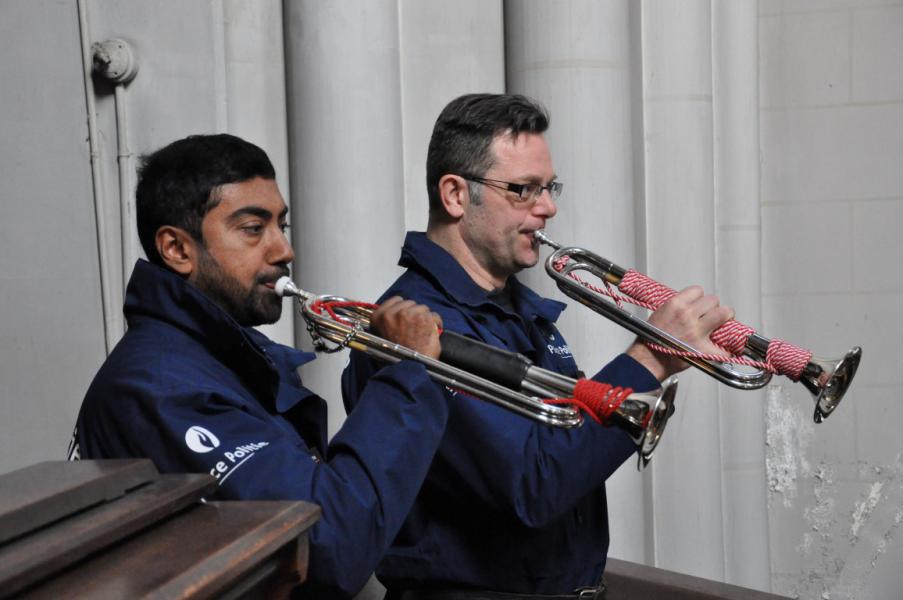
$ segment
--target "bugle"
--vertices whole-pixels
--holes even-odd
[[[346,347],[364,352],[381,361],[393,363],[403,360],[414,360],[424,365],[431,378],[445,385],[453,392],[461,392],[495,404],[541,423],[558,428],[572,428],[582,425],[583,416],[577,406],[587,409],[592,416],[606,425],[615,425],[625,430],[637,445],[641,467],[647,464],[662,435],[671,412],[677,387],[676,377],[669,379],[655,392],[637,393],[584,379],[576,380],[536,366],[525,356],[500,349],[452,332],[444,331],[440,333],[441,355],[437,360],[380,337],[369,331],[373,305],[350,301],[342,297],[316,295],[300,289],[286,276],[274,285],[278,295],[297,297],[300,312],[318,351],[335,352]]]
[[[712,340],[732,353],[733,357],[720,357],[703,354],[676,338],[624,310],[609,299],[617,295],[582,281],[574,272],[582,270],[592,273],[607,285],[616,286],[630,302],[653,309],[676,292],[633,270],[625,269],[585,249],[578,247],[563,247],[550,239],[544,231],[536,231],[534,235],[538,242],[551,246],[555,250],[545,261],[545,268],[562,292],[634,333],[658,350],[681,356],[684,360],[727,385],[740,389],[759,389],[769,382],[773,373],[784,375],[803,384],[813,396],[815,403],[814,422],[819,423],[833,412],[849,387],[861,360],[861,347],[853,347],[842,359],[830,360],[814,358],[811,352],[780,340],[768,340],[748,327],[732,319],[712,334]],[[732,368],[730,364],[743,364],[758,368],[751,373]]]

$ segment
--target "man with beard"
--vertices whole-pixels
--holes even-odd
[[[139,236],[149,261],[138,261],[128,286],[124,310],[130,328],[97,374],[86,395],[77,422],[72,457],[91,458],[150,457],[161,472],[206,472],[217,478],[219,499],[299,499],[320,504],[323,516],[310,533],[309,575],[303,589],[309,597],[348,597],[360,589],[397,532],[414,499],[444,431],[448,412],[447,402],[420,364],[406,361],[381,369],[364,393],[359,408],[328,445],[326,437],[326,402],[302,386],[295,369],[315,356],[273,342],[251,327],[279,319],[283,299],[273,290],[276,280],[287,273],[294,254],[285,235],[287,208],[276,185],[273,167],[263,150],[231,135],[206,135],[180,139],[145,158],[136,192]],[[373,327],[388,339],[438,358],[438,317],[423,306],[394,297],[373,314]]]
[[[545,598],[603,598],[604,588],[600,583],[609,543],[605,481],[636,449],[624,430],[587,421],[577,430],[552,429],[460,393],[451,404],[448,429],[409,517],[376,572],[394,600],[471,600]],[[534,233],[555,216],[562,185],[558,180],[544,135],[549,117],[543,108],[522,95],[472,94],[456,98],[442,111],[434,126],[427,157],[429,216],[427,232],[409,232],[398,263],[407,270],[387,291],[428,305],[440,315],[446,329],[528,356],[536,365],[572,377],[579,376],[576,362],[555,323],[565,305],[539,296],[516,278],[517,273],[538,263],[539,254]],[[649,318],[656,326],[706,351],[720,353],[707,336],[733,314],[696,285],[681,292]],[[634,343],[593,378],[644,392],[658,387],[660,380],[686,367],[683,361],[652,353],[644,344]],[[365,384],[376,372],[376,365],[356,351],[342,381],[346,406],[360,408]]]

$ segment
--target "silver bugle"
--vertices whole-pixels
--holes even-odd
[[[580,381],[533,365],[526,357],[447,331],[441,333],[442,355],[437,360],[369,332],[372,305],[354,302],[338,296],[318,295],[302,290],[287,277],[283,277],[274,285],[278,295],[297,297],[300,313],[307,324],[317,351],[333,352],[347,347],[364,352],[384,362],[393,363],[403,360],[414,360],[424,365],[430,377],[451,389],[492,403],[538,422],[558,428],[573,428],[583,424],[583,416],[575,406],[567,404],[550,404],[543,400],[572,398]],[[677,386],[676,377],[665,381],[658,391],[643,393],[630,393],[611,414],[610,423],[624,429],[633,440],[639,450],[639,467],[646,466],[660,440],[671,413]],[[325,304],[338,305],[330,311],[320,309]],[[335,345],[330,348],[324,341]]]
[[[600,314],[634,333],[644,340],[678,351],[699,354],[696,349],[617,306],[603,295],[578,282],[572,274],[576,271],[583,270],[616,287],[620,285],[628,270],[588,250],[578,247],[563,247],[550,239],[544,231],[536,231],[534,235],[538,242],[551,246],[555,251],[545,261],[546,272],[552,277],[562,292]],[[814,421],[819,423],[832,413],[848,390],[860,362],[862,353],[861,348],[857,346],[851,349],[840,359],[829,360],[810,357],[797,378],[811,393],[815,402]],[[741,389],[759,389],[770,381],[772,373],[764,369],[751,372],[742,372],[728,366],[729,359],[723,362],[692,356],[681,356],[690,364],[729,386]],[[764,361],[772,341],[753,332],[746,340],[743,354],[759,361]],[[562,267],[565,257],[571,259]]]

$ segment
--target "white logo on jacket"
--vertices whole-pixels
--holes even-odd
[[[189,449],[197,453],[207,453],[218,447],[220,443],[217,437],[211,431],[199,426],[192,426],[185,432],[185,441]]]
[[[269,445],[269,442],[251,442],[253,443],[243,444],[238,446],[232,451],[223,452],[222,457],[226,460],[218,460],[209,472],[218,480],[219,486],[233,473],[247,461],[255,456],[258,451]]]
[[[566,358],[572,358],[573,356],[569,347],[565,344],[557,346],[551,345],[553,344],[548,344],[547,347],[548,352],[554,356]]]

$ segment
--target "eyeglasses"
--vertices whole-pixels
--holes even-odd
[[[539,198],[544,190],[548,191],[552,200],[557,200],[561,193],[563,187],[563,183],[555,181],[551,182],[546,186],[535,183],[515,183],[467,175],[458,175],[464,179],[513,193],[517,195],[519,203],[536,202]]]

